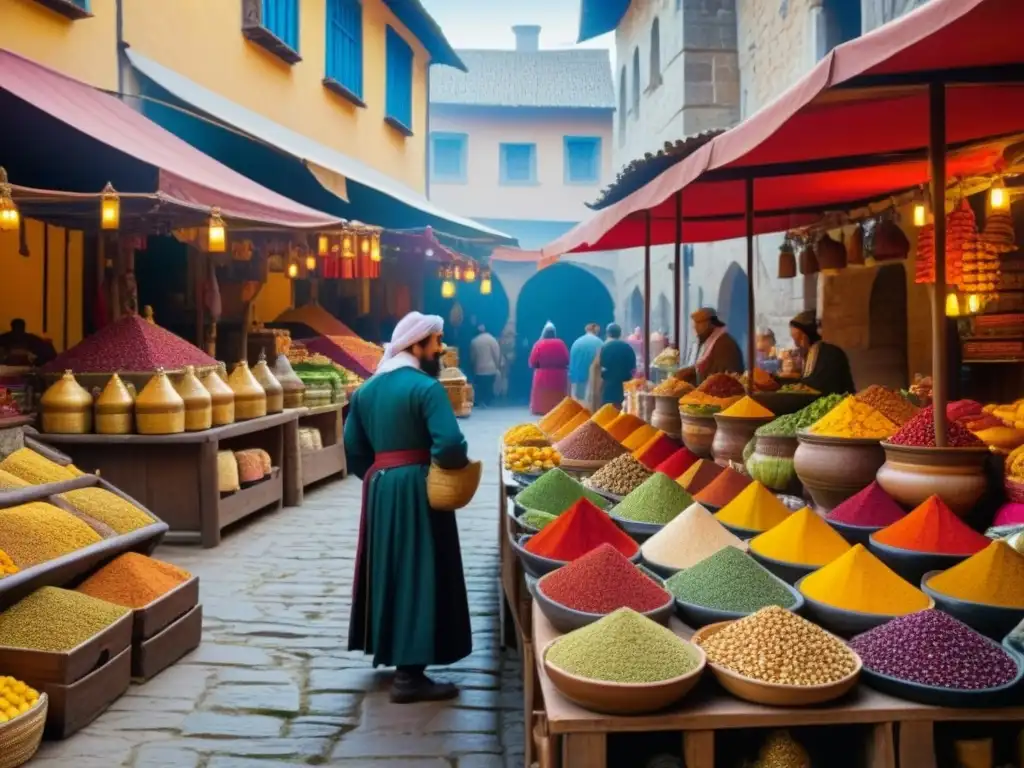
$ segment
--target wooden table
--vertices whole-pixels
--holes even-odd
[[[38,439],[61,448],[84,471],[100,471],[101,476],[150,509],[171,527],[166,540],[173,542],[199,542],[207,548],[219,545],[223,528],[260,510],[300,504],[302,498],[301,465],[298,443],[298,421],[307,409],[300,408],[202,431],[167,435],[75,435],[39,434]],[[262,448],[270,454],[274,470],[270,478],[222,498],[218,490],[217,453],[221,450],[241,450],[247,448]]]
[[[499,479],[498,486],[498,532],[500,556],[500,581],[503,598],[503,608],[501,612],[501,635],[503,648],[515,647],[522,651],[523,641],[530,639],[530,608],[532,601],[525,587],[523,568],[510,543],[510,537],[517,534],[515,522],[508,516],[508,507],[519,487],[512,479],[511,473],[504,469],[503,457],[499,449],[498,466]]]
[[[347,474],[347,463],[343,438],[343,412],[346,402],[329,404],[299,409],[298,428],[309,427],[318,429],[322,438],[323,448],[314,450],[299,450],[301,482],[296,503],[301,504],[303,499],[303,488],[339,473],[343,479]]]
[[[550,742],[554,753],[560,740],[561,768],[603,768],[607,763],[607,736],[614,732],[680,731],[686,768],[715,768],[715,731],[730,729],[852,725],[865,725],[870,735],[865,740],[863,765],[867,768],[935,768],[934,730],[937,723],[956,721],[1024,722],[1024,707],[993,709],[956,709],[927,706],[897,699],[875,691],[861,683],[854,692],[833,704],[812,708],[775,708],[744,702],[723,691],[713,680],[708,668],[699,687],[667,712],[640,716],[618,716],[593,713],[572,703],[557,690],[544,670],[541,655],[547,644],[560,635],[535,605],[532,618],[533,665],[523,673],[530,682],[525,688],[527,711],[537,723],[538,735]],[[671,628],[686,639],[693,633],[691,629],[674,619]],[[541,755],[541,768],[549,768],[553,755]]]

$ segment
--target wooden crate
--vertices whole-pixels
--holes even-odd
[[[144,682],[151,679],[175,663],[200,645],[202,637],[202,605],[195,605],[186,613],[178,618],[155,635],[148,639],[133,645],[131,671],[132,679],[137,682]]]
[[[58,740],[67,738],[88,725],[100,715],[129,688],[131,681],[131,648],[128,647],[83,678],[69,685],[50,683],[35,687],[50,698],[44,737]]]

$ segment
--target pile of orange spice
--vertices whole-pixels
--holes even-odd
[[[170,564],[136,553],[127,553],[118,557],[91,576],[77,588],[77,592],[121,606],[134,609],[143,608],[192,578],[190,573]]]

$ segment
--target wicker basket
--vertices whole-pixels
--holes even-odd
[[[466,506],[471,502],[479,486],[482,473],[482,464],[478,461],[471,461],[465,468],[458,470],[446,470],[431,464],[427,479],[428,500],[432,509],[453,512]]]
[[[466,409],[467,404],[472,407],[471,391],[468,384],[465,379],[453,379],[451,380],[441,380],[444,386],[454,411],[458,414]]]
[[[0,726],[0,768],[17,768],[27,763],[36,754],[41,742],[48,709],[48,700],[46,694],[42,692],[36,705],[24,714]]]

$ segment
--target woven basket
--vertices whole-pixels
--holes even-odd
[[[482,464],[478,461],[471,461],[465,468],[458,470],[446,470],[432,464],[427,477],[427,489],[429,505],[436,510],[453,512],[466,506],[471,502],[479,486],[482,473]]]
[[[42,693],[36,705],[27,712],[0,726],[0,768],[17,768],[27,763],[36,754],[41,742],[48,709],[48,700],[46,694]]]

